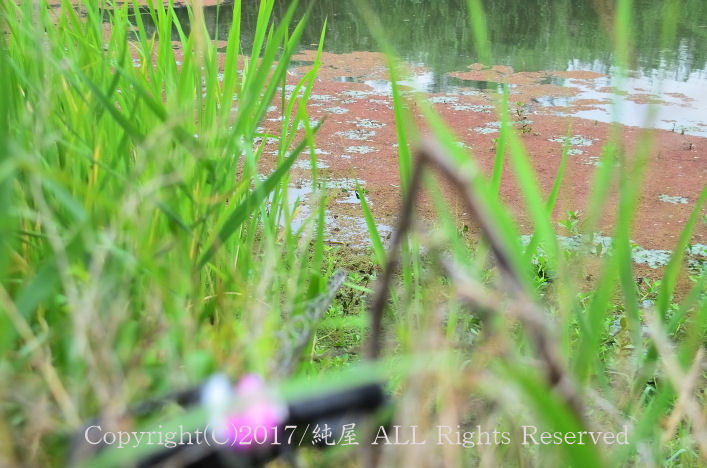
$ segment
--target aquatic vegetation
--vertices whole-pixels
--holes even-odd
[[[656,268],[667,265],[672,255],[672,251],[656,249],[645,249],[638,247],[634,247],[632,250],[632,257],[635,263],[640,264],[645,264],[651,268],[655,269]]]
[[[455,103],[458,101],[458,97],[454,96],[433,96],[429,98],[429,102],[436,104],[446,104]]]
[[[594,145],[594,140],[590,138],[586,138],[580,135],[573,135],[568,140],[570,146],[577,146],[586,147]],[[553,138],[549,138],[548,141],[562,143],[564,144],[566,138],[562,137],[555,137]]]
[[[687,198],[680,196],[671,196],[664,194],[660,194],[658,198],[659,198],[659,200],[666,203],[677,204],[687,204],[688,202]]]
[[[410,89],[385,33],[399,27],[410,36],[408,56],[432,41],[420,18],[459,19],[440,22],[451,39],[438,56],[494,64],[494,54],[514,47],[509,64],[538,64],[532,40],[564,67],[570,58],[594,63],[598,41],[620,75],[634,56],[628,45],[638,40],[661,41],[661,51],[700,26],[696,18],[677,28],[683,5],[702,13],[702,2],[645,2],[637,12],[624,0],[607,17],[616,50],[608,54],[608,40],[571,32],[574,15],[601,24],[584,10],[590,2],[559,1],[528,8],[528,2],[484,2],[496,19],[486,22],[481,0],[468,0],[469,18],[459,15],[463,2],[372,1],[382,13],[361,12],[390,66],[340,92],[341,79],[329,88],[317,80],[325,36],[319,27],[311,37],[304,23],[312,10],[264,0],[255,8],[231,8],[227,26],[210,31],[204,11],[158,6],[133,13],[129,5],[106,9],[86,1],[80,15],[64,0],[56,10],[35,2],[3,2],[0,13],[4,34],[0,44],[0,194],[4,215],[0,217],[0,379],[15,388],[1,387],[0,460],[27,466],[62,464],[71,433],[96,416],[109,419],[140,402],[188,387],[216,371],[234,376],[257,372],[292,396],[377,376],[384,378],[401,427],[416,426],[431,442],[441,427],[459,428],[459,434],[498,428],[514,440],[508,446],[448,444],[380,446],[382,464],[393,466],[474,466],[485,463],[507,466],[701,466],[701,366],[704,358],[706,245],[695,242],[694,231],[703,227],[707,190],[693,200],[661,194],[660,201],[693,204],[672,249],[647,249],[632,241],[651,145],[625,145],[620,125],[593,157],[581,154],[598,141],[568,132],[565,138],[534,138],[529,106],[515,102],[514,87],[483,83],[430,99]],[[628,443],[525,447],[518,442],[519,428],[531,423],[552,433],[626,430]],[[495,113],[493,122],[461,125],[463,136],[480,140],[478,133],[494,133],[494,158],[457,139],[439,113]],[[565,169],[578,160],[594,166],[592,187],[581,213],[565,205],[561,193],[571,189]],[[367,459],[342,447],[330,454],[300,453],[305,466],[365,465]],[[169,417],[181,424],[191,416],[175,404],[120,422],[135,430]],[[554,178],[539,179],[526,143],[551,146]],[[347,146],[373,138],[384,125],[383,107],[392,108],[397,144]],[[312,306],[329,299],[301,346],[283,330],[301,329]],[[637,30],[631,42],[631,14],[649,15],[664,18],[661,32]],[[136,450],[107,450],[105,465],[130,464],[141,456]],[[338,51],[366,35],[326,27]],[[292,68],[288,63],[300,44],[320,44]],[[378,162],[396,153],[398,179],[379,169]],[[669,55],[638,54],[639,62],[679,60]],[[509,77],[510,65],[475,67]],[[354,169],[362,165],[376,177],[366,184]],[[449,78],[445,71],[430,74],[430,87]],[[318,148],[314,144],[332,136],[339,146]],[[553,35],[537,34],[538,23],[552,25]],[[531,10],[538,21],[517,22]],[[341,25],[349,15],[332,15]],[[483,115],[464,116],[482,123]]]
[[[687,253],[690,255],[696,256],[707,257],[707,245],[698,243],[697,244],[693,244],[687,247]]]
[[[451,108],[458,111],[467,111],[481,113],[490,113],[494,106],[486,105],[473,105],[459,104],[455,104],[451,106]]]
[[[349,109],[337,106],[333,107],[327,108],[325,110],[334,114],[340,115],[349,112]]]
[[[383,128],[386,124],[370,119],[358,119],[355,121],[349,123],[353,123],[357,127],[368,129],[372,129]]]
[[[371,153],[375,151],[375,148],[368,146],[350,146],[345,149],[346,153],[351,153],[366,154]]]
[[[473,130],[474,132],[482,134],[490,134],[499,132],[499,129],[491,126],[485,126],[483,127],[475,127]]]
[[[391,253],[375,248],[379,234],[370,228],[377,260],[388,271],[392,264],[400,268],[401,280],[390,285],[392,299],[375,310],[396,311],[398,301],[408,305],[405,316],[390,315],[389,332],[397,335],[394,345],[412,351],[424,346],[429,328],[437,325],[430,311],[443,309],[447,325],[435,341],[464,363],[464,376],[472,374],[484,382],[496,377],[497,385],[449,383],[466,399],[470,392],[488,404],[505,408],[492,416],[470,415],[469,428],[502,418],[510,427],[533,414],[552,427],[583,427],[584,421],[606,426],[605,413],[595,402],[582,400],[585,410],[577,410],[567,393],[557,391],[547,373],[500,353],[493,358],[471,343],[478,329],[507,344],[512,353],[542,353],[546,343],[557,341],[559,363],[567,362],[570,369],[565,375],[584,395],[593,394],[611,403],[613,417],[646,429],[639,437],[650,449],[644,456],[608,447],[583,451],[571,446],[552,453],[570,466],[628,465],[641,459],[657,463],[690,452],[684,459],[689,466],[698,466],[698,444],[672,429],[666,434],[654,425],[669,415],[676,396],[672,389],[685,384],[681,378],[662,386],[649,379],[655,365],[668,373],[676,369],[657,356],[678,347],[686,358],[684,369],[700,365],[703,331],[696,330],[694,316],[704,317],[704,277],[693,278],[687,285],[691,299],[681,305],[674,294],[682,266],[693,263],[685,252],[707,195],[704,189],[673,250],[644,249],[631,241],[632,223],[636,212],[649,149],[621,146],[621,130],[616,130],[598,156],[586,156],[587,162],[598,165],[586,215],[580,220],[576,214],[565,219],[570,236],[557,235],[553,215],[568,156],[594,144],[593,140],[577,135],[555,140],[563,144],[562,157],[555,181],[549,189],[538,184],[522,134],[532,132],[525,105],[508,108],[508,93],[498,98],[499,120],[512,125],[501,125],[490,177],[476,165],[488,159],[462,147],[428,99],[413,100],[435,140],[428,142],[423,155],[437,171],[412,166],[405,139],[411,117],[405,113],[412,105],[394,89],[402,194],[405,201],[400,227],[408,232]],[[509,302],[513,303],[513,288],[534,290],[517,303],[536,300],[542,310],[532,319],[556,331],[552,338],[526,339],[510,331],[514,326],[529,331],[522,317],[509,320],[505,329],[494,332],[490,321],[506,322]],[[524,204],[524,229],[533,231],[524,237],[498,195],[503,172],[510,171]],[[479,62],[492,63],[490,35],[480,1],[468,1]],[[627,64],[630,12],[621,1],[616,18],[617,67]],[[435,205],[437,220],[425,228],[411,229],[415,222],[415,200],[422,186]],[[617,181],[620,199],[610,235],[596,235],[596,227],[603,215],[610,185]],[[468,244],[459,219],[452,214],[462,210],[487,234],[478,249]],[[412,414],[419,407],[438,407],[437,421],[444,420],[445,410],[455,415],[456,407],[426,393],[406,406]],[[637,277],[634,264],[662,270],[662,281],[649,283]],[[493,454],[513,466],[527,462],[527,452],[512,457],[491,448]],[[510,384],[520,405],[510,405],[499,393]],[[454,203],[446,204],[440,193],[451,186],[458,190]],[[384,29],[372,19],[372,27],[386,47]],[[473,313],[483,324],[476,328],[463,320]],[[699,405],[699,391],[689,391],[696,409]],[[469,455],[463,459],[471,465],[479,462],[479,457]],[[428,263],[421,260],[420,246],[425,245]],[[679,337],[684,332],[696,340],[690,344]],[[493,131],[494,126],[483,126],[472,131]],[[598,263],[600,267],[587,272],[586,265]],[[420,319],[420,325],[405,320],[412,316]],[[490,360],[474,366],[481,355]],[[614,372],[630,372],[617,380]],[[489,362],[494,362],[500,370],[490,370]],[[446,371],[457,376],[453,365]],[[491,262],[495,267],[491,273],[486,267]],[[447,275],[440,281],[438,271]],[[364,216],[371,216],[362,205]]]
[[[375,131],[355,130],[348,130],[344,131],[340,131],[335,134],[350,140],[354,140],[367,141],[371,139],[376,133]],[[351,151],[348,147],[347,151]],[[356,150],[352,152],[357,152]]]
[[[341,93],[341,94],[348,97],[353,98],[353,100],[358,100],[363,99],[374,93],[368,91],[352,90],[346,90]]]

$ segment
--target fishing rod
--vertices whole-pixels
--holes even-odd
[[[75,435],[68,461],[69,466],[92,466],[183,467],[250,468],[259,467],[279,457],[292,457],[297,449],[305,447],[320,448],[361,445],[360,425],[365,420],[390,414],[390,405],[382,382],[374,381],[352,384],[331,390],[313,391],[288,400],[278,396],[277,392],[255,375],[247,375],[234,385],[224,375],[216,374],[198,387],[175,393],[162,399],[139,404],[129,412],[129,417],[136,418],[174,404],[199,415],[200,422],[190,429],[180,425],[176,428],[147,431],[111,430],[99,420],[88,422]]]

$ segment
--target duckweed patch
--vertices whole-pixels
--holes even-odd
[[[490,113],[494,106],[486,105],[475,105],[459,104],[455,104],[450,107],[454,110],[459,111],[466,111],[478,113]]]
[[[433,96],[429,98],[429,102],[436,104],[449,104],[458,102],[458,97],[452,96]]]
[[[632,258],[635,264],[645,264],[651,268],[654,269],[667,265],[670,259],[672,253],[670,250],[650,249],[644,249],[638,246],[634,246],[632,250]]]
[[[569,146],[579,146],[586,147],[591,146],[595,143],[593,139],[584,137],[579,135],[575,135],[569,138]],[[565,137],[555,137],[547,139],[549,140],[547,141],[560,143],[564,144],[565,140]]]
[[[298,161],[293,164],[293,168],[311,170],[312,168],[311,161],[308,159],[303,159]],[[319,169],[325,169],[330,167],[325,161],[316,160],[316,167]]]
[[[572,236],[556,236],[562,248],[575,252],[579,251],[598,256],[610,255],[613,249],[613,241],[611,237],[598,234],[591,236],[583,234]],[[653,270],[667,265],[672,255],[672,251],[659,249],[646,249],[632,242],[632,259],[635,264],[645,264]],[[707,256],[707,247],[703,244],[692,244],[686,248],[687,262],[691,269],[701,269]],[[546,255],[542,247],[538,247],[533,263],[538,264],[538,259]],[[522,235],[520,239],[523,246],[529,246],[531,235]]]
[[[361,119],[359,118],[354,121],[349,122],[355,124],[358,128],[373,129],[384,128],[385,124],[374,120],[368,119]]]
[[[500,121],[494,121],[486,123],[483,127],[477,127],[471,130],[480,134],[491,134],[496,133],[500,131],[501,123]]]
[[[669,203],[674,204],[688,204],[688,199],[684,197],[680,196],[671,196],[664,194],[660,194],[658,198],[661,202]]]
[[[325,109],[325,111],[330,112],[330,113],[339,115],[344,114],[349,112],[349,109],[337,106],[333,107],[330,107]]]
[[[344,150],[348,153],[366,154],[374,152],[376,150],[372,147],[368,146],[349,146]]]
[[[377,134],[375,131],[355,130],[347,130],[345,131],[336,132],[336,135],[342,136],[347,139],[352,140],[363,141],[367,141]]]

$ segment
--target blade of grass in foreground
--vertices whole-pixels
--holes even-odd
[[[527,368],[518,366],[508,366],[507,371],[509,378],[515,381],[517,385],[521,388],[533,407],[544,423],[548,425],[548,432],[559,432],[563,434],[574,433],[585,430],[584,425],[576,419],[566,406],[562,404],[561,399],[553,396],[552,392],[541,379],[529,372]],[[590,444],[566,444],[559,445],[559,450],[563,451],[567,461],[571,461],[570,466],[579,467],[599,467],[604,466],[596,445]]]
[[[491,178],[491,184],[492,190],[498,194],[500,190],[501,180],[503,169],[506,147],[506,143],[509,123],[508,114],[508,85],[504,81],[503,88],[503,95],[500,112],[501,122],[501,126],[498,139],[496,141],[496,153]]]
[[[374,219],[367,202],[365,198],[364,190],[362,189],[357,180],[356,185],[356,193],[360,200],[364,217],[369,233],[373,247],[377,262],[380,265],[385,265],[386,254]]]
[[[539,242],[543,247],[546,255],[546,259],[551,269],[556,267],[559,255],[559,249],[556,235],[546,205],[543,201],[536,175],[530,163],[528,155],[523,143],[512,128],[509,132],[509,152],[514,174],[525,199],[525,203],[534,226]]]
[[[696,223],[702,212],[702,207],[707,199],[707,187],[704,187],[695,205],[688,221],[682,231],[674,249],[668,264],[665,269],[657,302],[658,312],[665,321],[670,302],[672,298],[678,276],[692,232]]]
[[[561,156],[561,161],[550,193],[546,202],[546,209],[549,216],[551,216],[555,206],[564,172],[569,148],[569,142],[571,134],[571,127],[570,127],[565,139]],[[535,232],[532,236],[525,253],[526,261],[530,264],[534,255],[536,255],[539,242],[539,238]]]
[[[493,219],[502,238],[503,245],[508,249],[508,258],[513,264],[513,269],[518,272],[525,272],[520,279],[525,285],[527,291],[533,292],[532,284],[527,274],[527,269],[523,267],[523,256],[520,244],[520,237],[509,212],[498,199],[497,194],[491,190],[489,182],[480,171],[465,149],[459,146],[456,139],[439,115],[425,100],[419,99],[417,103],[427,121],[431,130],[447,153],[457,165],[459,170],[467,173],[472,180],[471,188],[482,202],[487,214],[486,218]]]
[[[486,17],[481,0],[467,0],[467,7],[474,37],[474,44],[481,63],[490,66],[492,61],[490,45],[488,37],[488,31]]]
[[[535,232],[539,243],[544,246],[549,266],[553,269],[556,265],[559,253],[556,236],[546,206],[543,202],[537,181],[526,151],[514,129],[507,126],[507,133],[504,137],[504,148],[508,144],[509,154],[517,182],[525,199],[526,205],[535,228]],[[492,59],[485,12],[480,0],[468,0],[467,5],[470,17],[470,21],[475,40],[474,45],[481,60],[485,65],[490,66]],[[504,85],[503,107],[506,114],[501,116],[503,122],[507,122],[507,101],[506,90]],[[496,173],[492,175],[493,187],[498,187],[500,183],[500,167],[498,171],[494,168]]]
[[[393,107],[396,125],[396,132],[398,147],[398,157],[401,192],[402,199],[408,194],[413,162],[410,147],[411,139],[413,143],[417,138],[412,118],[405,105],[405,100],[400,90],[399,82],[400,78],[399,72],[402,67],[396,56],[394,49],[386,36],[383,25],[365,0],[356,0],[356,6],[359,12],[365,20],[369,29],[385,55],[391,80]],[[414,290],[419,289],[419,280],[421,276],[421,268],[419,247],[416,238],[409,238],[402,246],[401,264],[403,281],[408,297],[414,297],[416,301],[418,296],[414,294]],[[397,300],[395,293],[392,300]]]
[[[269,193],[276,187],[280,180],[289,170],[299,154],[304,150],[308,143],[306,139],[301,142],[283,162],[268,178],[246,197],[246,199],[233,211],[217,234],[216,238],[206,250],[198,262],[197,267],[201,268],[209,261],[216,251],[240,226],[260,205],[266,198]],[[318,122],[320,123],[311,131],[316,132],[321,126],[323,122]]]

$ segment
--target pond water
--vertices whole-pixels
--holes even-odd
[[[570,106],[578,100],[594,102],[593,108],[576,111],[573,115],[606,122],[616,120],[627,125],[654,126],[707,137],[707,0],[680,0],[677,12],[675,38],[666,44],[662,39],[662,23],[666,13],[664,0],[634,0],[632,15],[633,52],[628,78],[622,85],[627,94],[620,98],[621,112],[616,118],[610,107],[614,97],[611,89],[616,83],[616,71],[613,67],[611,31],[614,15],[613,2],[604,0],[496,0],[484,2],[494,64],[512,67],[515,72],[586,70],[603,74],[589,87],[571,80],[553,80],[555,85],[577,87],[579,92],[571,97],[538,99],[537,103],[546,106]],[[385,28],[385,32],[401,57],[411,65],[426,70],[409,83],[419,90],[433,93],[450,92],[466,87],[497,91],[499,83],[454,78],[448,73],[466,70],[469,65],[479,61],[474,49],[465,0],[369,0],[369,4]],[[301,42],[304,49],[316,47],[325,18],[328,23],[324,50],[338,54],[378,50],[377,45],[354,2],[337,0],[317,0]],[[225,39],[232,19],[233,7],[227,3],[218,7],[206,7],[205,17],[212,34]],[[255,24],[258,2],[243,2],[242,40],[247,41]],[[284,16],[289,1],[279,1],[274,7],[275,19]],[[650,100],[657,100],[653,124],[647,122]],[[188,24],[187,10],[178,8],[181,21]],[[355,81],[355,77],[341,76],[342,81]],[[302,0],[301,12],[312,0]],[[638,94],[642,99],[629,98]]]
[[[478,163],[490,165],[500,124],[494,112],[492,96],[507,82],[516,123],[530,128],[525,137],[542,183],[550,187],[568,125],[573,128],[567,173],[575,188],[568,203],[581,210],[609,127],[604,123],[616,120],[627,125],[675,130],[658,133],[662,168],[647,177],[645,199],[638,216],[634,255],[636,262],[654,268],[663,264],[704,185],[704,143],[691,135],[707,136],[707,0],[677,1],[675,33],[669,42],[662,39],[664,0],[633,0],[630,64],[620,89],[612,51],[613,0],[484,0],[494,68],[486,71],[475,53],[465,0],[368,0],[389,39],[413,74],[400,84],[426,93],[465,147],[473,148]],[[312,124],[327,115],[327,123],[320,130],[318,165],[336,182],[326,214],[326,240],[355,245],[370,242],[351,183],[357,179],[369,189],[368,200],[382,233],[391,234],[398,208],[392,203],[399,191],[398,170],[395,124],[391,110],[391,85],[366,20],[350,0],[317,0],[312,6],[312,15],[301,39],[301,51],[294,58],[285,94],[289,99],[297,79],[309,70],[325,19],[327,23],[323,62],[308,108]],[[294,225],[298,230],[313,211],[309,161],[303,159],[293,167],[293,185],[289,189],[289,211],[295,213]],[[233,16],[233,4],[205,8],[205,19],[212,38],[226,39]],[[241,22],[243,53],[249,54],[259,1],[244,1]],[[522,221],[523,206],[511,183],[502,194]],[[272,106],[262,128],[280,125],[278,106]],[[274,21],[283,16],[290,2],[285,0],[275,3]],[[175,10],[183,27],[188,32],[188,12],[184,8]],[[265,154],[276,154],[276,140],[266,140]],[[629,144],[634,146],[641,133],[627,128]],[[704,231],[695,238],[690,250],[704,244]],[[301,13],[312,2],[301,0]],[[145,24],[149,25],[149,13],[143,12]],[[567,114],[587,120],[567,119]]]

